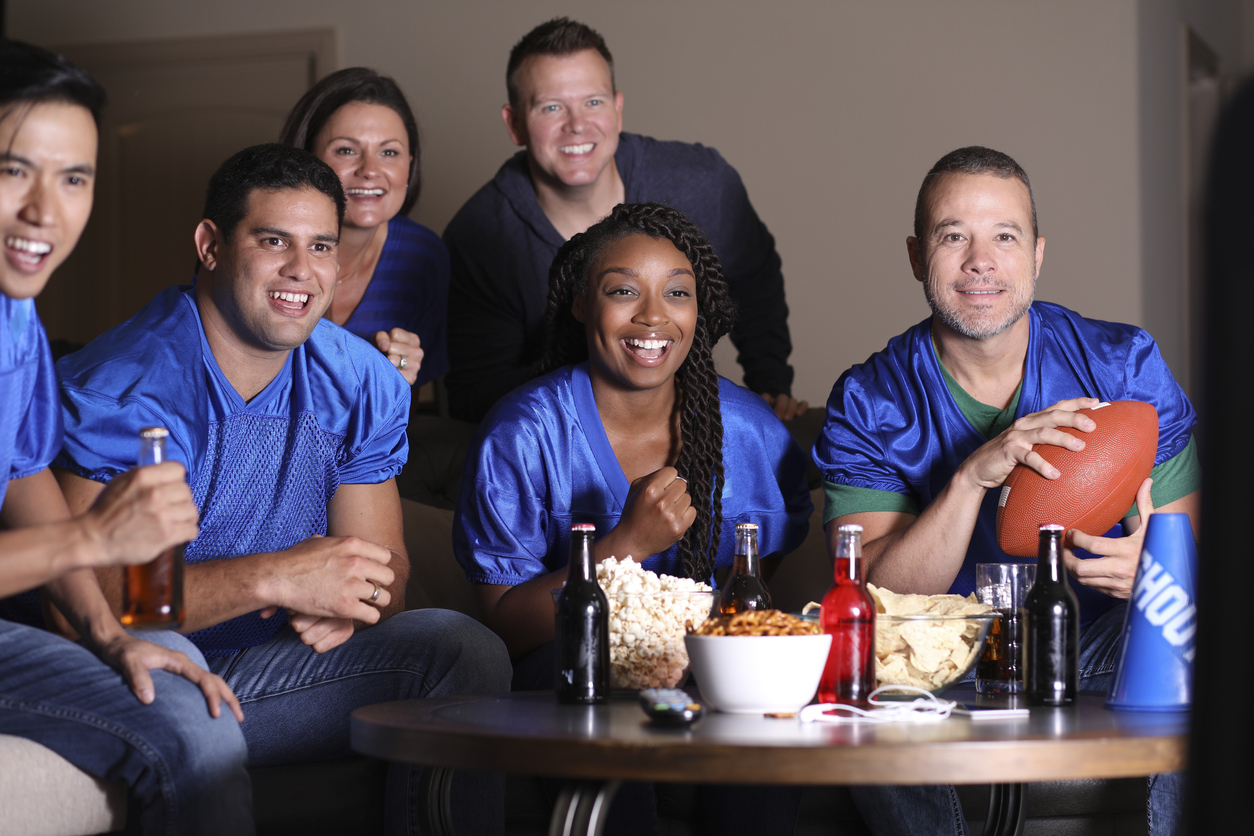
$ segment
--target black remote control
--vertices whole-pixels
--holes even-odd
[[[684,690],[671,688],[648,688],[640,691],[639,696],[641,707],[655,725],[674,727],[688,726],[704,715],[704,707]]]

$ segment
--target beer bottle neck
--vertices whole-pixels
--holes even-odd
[[[733,568],[733,575],[759,575],[760,570],[757,537],[757,531],[742,531],[737,533],[737,537]]]
[[[592,550],[593,542],[593,533],[573,532],[567,582],[575,582],[590,581],[595,577],[594,562]]]
[[[836,582],[862,582],[861,538],[859,532],[847,531],[838,531],[837,543],[834,558],[834,578]]]
[[[1042,579],[1050,583],[1064,583],[1066,579],[1066,571],[1062,556],[1062,538],[1063,532],[1059,530],[1041,531],[1037,563],[1037,573],[1038,579]]]

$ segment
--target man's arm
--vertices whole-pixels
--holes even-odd
[[[446,231],[445,241],[450,254],[450,278],[447,331],[450,371],[446,377],[451,417],[474,422],[479,422],[500,397],[534,377],[539,357],[526,357],[529,350],[527,313],[519,298],[528,288],[516,286],[522,279],[519,274],[531,261],[531,253],[516,253],[518,264],[516,270],[494,270],[482,247],[509,246],[509,241],[465,243],[456,228]]]
[[[81,565],[47,580],[44,590],[81,638],[102,660],[119,671],[142,703],[149,704],[157,697],[149,670],[162,669],[182,676],[201,688],[212,716],[218,717],[224,700],[239,721],[243,718],[237,699],[222,679],[192,663],[184,654],[143,641],[127,634],[110,609],[90,568],[118,561],[141,563],[196,532],[195,508],[180,465],[170,464],[124,473],[82,517],[74,519],[49,469],[9,482],[0,520],[15,530],[0,537],[4,560],[0,565],[0,579],[11,579],[10,568],[27,566],[47,549],[67,546],[67,554],[48,556],[47,564],[67,566],[80,559]],[[28,542],[17,536],[32,533],[37,536]]]
[[[188,634],[245,614],[275,606],[310,616],[357,620],[368,625],[378,622],[382,613],[368,602],[377,583],[383,588],[376,603],[382,609],[393,603],[389,589],[396,579],[389,547],[355,536],[311,537],[282,552],[258,554],[188,564],[184,574],[185,619],[180,631]],[[65,471],[55,472],[72,512],[89,507],[106,486]],[[354,512],[353,490],[347,490],[343,513],[332,508],[341,492],[356,486],[343,485],[328,506],[328,517],[344,528],[360,527],[367,515]],[[100,573],[101,585],[111,605],[120,609],[121,574],[114,569]],[[399,521],[399,498],[395,513]],[[398,553],[405,555],[402,543]],[[335,532],[334,522],[328,530]]]
[[[731,166],[720,160],[726,168],[721,210],[727,227],[720,236],[723,246],[720,252],[728,284],[737,303],[738,315],[730,336],[738,351],[738,361],[744,370],[744,384],[752,391],[766,395],[790,395],[794,372],[788,361],[792,348],[788,323],[788,310],[780,257],[776,251],[775,240],[752,206],[742,181]],[[774,407],[776,398],[768,398]],[[791,414],[780,418],[796,417]]]
[[[1040,442],[1079,451],[1085,442],[1056,428],[1067,426],[1089,433],[1097,425],[1077,410],[1097,404],[1096,399],[1084,398],[1060,402],[1049,409],[1020,418],[1010,428],[976,450],[957,470],[946,486],[919,515],[887,512],[867,512],[836,517],[827,527],[829,550],[834,550],[837,525],[854,522],[863,525],[863,550],[867,580],[895,591],[934,594],[947,592],[964,560],[986,490],[1001,486],[1016,464],[1023,463],[1050,480],[1058,478],[1058,471],[1031,449]]]
[[[157,468],[149,468],[120,475],[113,489],[95,506],[87,502],[74,520],[48,468],[21,479],[10,480],[0,515],[0,523],[11,530],[0,532],[0,597],[38,587],[72,571],[126,563],[144,562],[180,538],[196,534],[195,508],[178,464]],[[163,544],[146,551],[145,544]]]
[[[404,609],[405,590],[410,568],[403,540],[403,522],[399,496],[393,478],[378,484],[342,484],[328,506],[328,532],[333,535],[361,537],[384,546],[393,556],[388,565],[394,572],[394,580],[380,595],[380,621]],[[318,652],[324,652],[347,640],[355,629],[370,626],[350,619],[312,616],[298,613],[291,616],[291,623],[304,642]]]

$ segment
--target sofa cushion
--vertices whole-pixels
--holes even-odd
[[[90,775],[41,744],[19,737],[0,734],[0,836],[83,836],[122,829],[126,816],[126,790],[124,784],[100,780]]]

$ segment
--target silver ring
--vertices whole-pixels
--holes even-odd
[[[399,356],[398,369],[402,370],[406,368],[407,364],[407,358],[404,354]]]
[[[381,586],[376,582],[371,582],[374,583],[374,591],[372,595],[368,600],[368,602],[373,603],[377,602],[379,598],[381,590]]]

